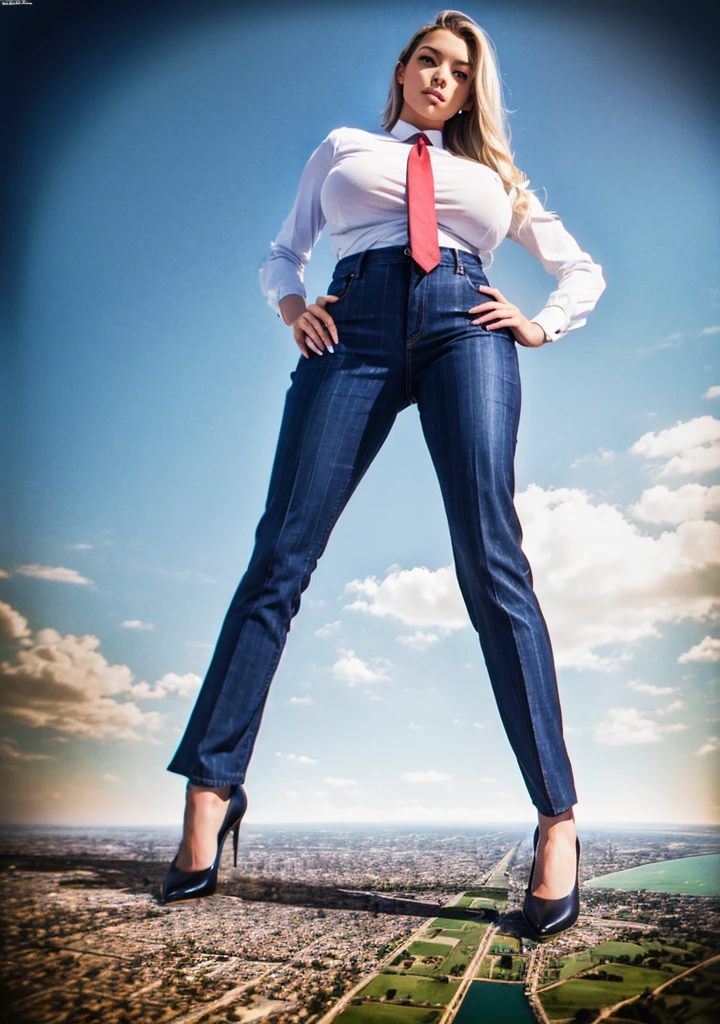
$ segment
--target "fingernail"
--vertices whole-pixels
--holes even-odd
[[[328,345],[327,348],[329,352],[333,353],[334,351],[334,349],[332,345]]]

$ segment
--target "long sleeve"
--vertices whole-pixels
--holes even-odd
[[[544,209],[536,194],[530,191],[530,209],[521,223],[514,216],[507,236],[520,244],[541,263],[547,272],[556,277],[559,286],[550,295],[543,309],[532,320],[540,324],[554,341],[569,331],[583,326],[606,286],[601,266],[593,261],[590,255],[582,250],[575,238],[568,232],[557,215]]]
[[[267,304],[280,316],[279,301],[288,294],[300,294],[305,299],[304,270],[326,222],[320,203],[320,193],[322,185],[333,163],[336,133],[334,128],[309,157],[302,174],[294,204],[275,239],[271,244],[271,252],[261,263],[259,272],[261,289],[267,300]]]

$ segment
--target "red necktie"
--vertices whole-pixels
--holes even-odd
[[[410,150],[407,165],[407,193],[409,242],[413,260],[427,273],[439,264],[441,258],[438,241],[438,230],[435,200],[434,181],[430,155],[426,147],[433,144],[425,133],[421,132]]]

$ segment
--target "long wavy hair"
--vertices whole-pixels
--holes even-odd
[[[510,149],[511,132],[494,45],[483,29],[466,14],[453,10],[443,10],[438,14],[434,23],[426,24],[416,31],[396,62],[388,101],[381,115],[381,126],[390,132],[399,118],[403,103],[403,85],[397,81],[396,74],[399,64],[406,66],[425,36],[440,28],[448,30],[466,41],[471,68],[471,82],[470,97],[473,101],[471,109],[457,114],[445,122],[443,129],[444,146],[460,157],[485,164],[498,173],[511,200],[514,215],[521,221],[529,210],[530,199],[529,180],[514,164],[514,153]]]

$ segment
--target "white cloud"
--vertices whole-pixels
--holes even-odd
[[[720,750],[720,737],[711,736],[696,752],[697,756],[703,757],[709,754]]]
[[[183,698],[192,696],[200,688],[202,680],[195,673],[187,673],[181,676],[175,673],[168,673],[151,686],[145,681],[133,685],[129,691],[130,695],[139,699],[162,699],[173,693]]]
[[[575,468],[580,465],[588,462],[607,463],[614,461],[618,453],[611,449],[606,449],[599,447],[597,451],[577,457],[571,464],[570,468]]]
[[[416,783],[424,783],[447,782],[452,780],[451,774],[439,772],[435,770],[424,771],[406,772],[401,774],[401,780]]]
[[[683,700],[677,699],[664,707],[656,709],[659,715],[671,714],[685,708],[686,704]]]
[[[300,763],[318,763],[320,762],[316,759],[311,758],[305,755],[297,755],[293,753],[284,754],[277,750],[275,756],[284,758],[290,760],[296,761]]]
[[[31,635],[31,631],[29,627],[27,619],[6,602],[0,601],[0,634],[12,639],[23,640],[28,639]]]
[[[170,672],[152,687],[143,682],[137,683],[128,665],[109,663],[99,651],[100,641],[95,635],[63,636],[55,629],[47,628],[31,633],[23,617],[8,605],[2,608],[3,625],[19,643],[13,660],[5,660],[0,665],[0,714],[25,726],[48,728],[60,734],[56,739],[65,739],[68,735],[80,738],[143,741],[160,745],[154,734],[163,729],[166,715],[159,712],[142,710],[130,697],[158,697],[173,692],[186,696],[198,685],[199,678],[191,674],[182,677]]]
[[[332,622],[327,623],[315,630],[315,636],[322,638],[336,634],[341,625],[340,620],[337,620]]]
[[[697,662],[713,662],[720,661],[720,640],[707,635],[701,641],[682,654],[677,659],[678,663]]]
[[[657,477],[703,473],[720,468],[720,419],[706,415],[683,422],[678,420],[674,426],[655,432],[648,432],[640,437],[630,448],[630,452],[652,460],[665,460],[656,472]]]
[[[380,617],[393,617],[410,626],[441,628],[455,630],[467,627],[468,618],[452,565],[432,571],[424,566],[407,570],[393,569],[381,580],[373,575],[361,580],[357,579],[347,583],[343,593],[360,595],[345,608],[358,610]]]
[[[422,725],[411,721],[409,724],[409,728],[413,730],[419,731],[423,729]]]
[[[549,627],[558,667],[613,669],[630,655],[601,654],[596,650],[607,644],[627,644],[648,636],[660,637],[656,622],[701,621],[716,615],[720,603],[712,574],[720,556],[720,525],[710,521],[680,523],[675,530],[665,530],[657,537],[646,535],[625,517],[622,508],[603,502],[595,504],[586,491],[574,488],[541,488],[533,483],[515,499],[524,530],[523,546],[532,567],[535,589]]]
[[[387,673],[387,669],[392,664],[388,659],[379,657],[373,658],[368,661],[364,661],[356,655],[354,651],[341,649],[341,657],[333,664],[333,673],[336,679],[348,686],[353,687],[360,684],[372,684],[391,681],[391,677]]]
[[[146,631],[150,631],[154,629],[154,625],[151,623],[147,623],[137,619],[133,619],[129,620],[122,621],[122,628],[131,630]]]
[[[664,485],[657,485],[644,491],[638,501],[628,507],[628,514],[645,521],[655,523],[671,523],[678,524],[686,521],[706,519],[709,514],[720,511],[720,485],[706,486],[695,483],[688,483],[673,491]]]
[[[53,760],[58,760],[55,756],[47,754],[26,752],[18,749],[15,739],[5,737],[0,740],[0,759],[6,762],[23,762]]]
[[[711,521],[687,521],[654,537],[646,534],[616,505],[594,501],[589,493],[579,488],[542,488],[532,483],[514,500],[523,526],[523,547],[532,566],[535,589],[551,633],[557,667],[615,669],[632,656],[626,650],[619,653],[600,650],[607,644],[625,645],[649,636],[660,637],[659,622],[702,621],[715,617],[720,603],[712,574],[720,556],[720,525]],[[379,617],[391,617],[412,625],[446,631],[470,627],[453,565],[433,571],[425,567],[392,571],[381,581],[375,576],[349,582],[345,590],[362,596],[348,607]]]
[[[353,779],[339,777],[325,776],[322,781],[332,787],[338,789],[338,788],[343,789],[358,787],[358,782]]]
[[[706,399],[712,399],[720,396],[720,385],[715,385],[710,387],[703,393],[702,397]]]
[[[687,728],[684,724],[678,723],[666,726],[659,723],[646,714],[635,708],[610,708],[606,713],[606,718],[596,727],[595,736],[598,743],[611,746],[637,745],[660,742],[666,733],[677,731]]]
[[[80,542],[82,543],[67,544],[63,546],[69,550],[76,550],[80,551],[93,550],[94,546],[88,543],[84,543]]]
[[[703,517],[720,507],[720,488],[690,483],[673,490],[662,486],[648,488],[630,509],[596,499],[583,488],[529,486],[514,499],[523,528],[523,548],[531,564],[535,590],[549,627],[557,666],[613,671],[633,658],[628,645],[647,637],[660,637],[662,623],[717,621],[720,616],[720,598],[715,580],[720,562],[720,524]],[[452,565],[432,570],[424,566],[408,569],[390,565],[383,580],[374,575],[348,582],[344,592],[357,598],[345,607],[373,616],[394,619],[418,629],[397,639],[407,645],[421,648],[428,641],[471,626]],[[698,464],[707,443],[720,450],[720,420],[707,416],[643,435],[630,450],[652,459]],[[647,522],[669,522],[673,525],[656,536],[643,530],[637,519]],[[358,673],[362,678],[364,662],[358,662]]]
[[[63,567],[34,564],[16,566],[15,571],[20,574],[45,580],[62,583],[84,585],[92,584],[93,581],[79,574],[76,570]]]
[[[410,635],[397,635],[396,641],[424,653],[430,647],[439,642],[440,638],[440,634],[419,630]]]
[[[285,703],[294,704],[312,704],[313,700],[309,697],[301,697],[293,696]]]
[[[637,691],[649,694],[653,696],[664,696],[677,692],[677,687],[665,686],[661,687],[654,684],[650,684],[644,683],[639,680],[632,680],[627,683],[627,686]]]

